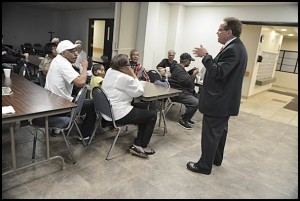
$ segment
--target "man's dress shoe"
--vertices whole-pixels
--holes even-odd
[[[208,175],[212,172],[211,171],[205,170],[202,169],[197,167],[196,164],[197,163],[192,162],[188,162],[187,165],[187,169],[194,172]]]

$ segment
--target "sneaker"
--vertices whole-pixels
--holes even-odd
[[[79,135],[77,138],[78,141],[83,141],[81,137]],[[85,140],[89,140],[90,138],[90,136],[85,137],[83,139]]]
[[[179,125],[184,128],[188,130],[191,130],[192,128],[192,126],[186,121],[184,121],[181,117],[178,123],[178,125]]]
[[[147,148],[143,148],[144,152],[148,155],[156,154],[155,153],[155,151],[149,146],[145,147]]]
[[[190,123],[188,124],[194,125],[196,123],[194,121],[190,120],[186,122]]]
[[[131,145],[129,151],[131,153],[140,157],[144,158],[148,158],[148,156],[144,151],[142,147],[134,145]]]
[[[59,129],[52,129],[52,132],[50,134],[51,137],[57,137],[59,135],[60,131]]]

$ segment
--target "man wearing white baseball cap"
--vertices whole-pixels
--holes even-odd
[[[72,64],[76,61],[77,57],[77,53],[76,48],[79,44],[74,44],[68,40],[62,40],[58,45],[56,50],[58,54],[52,61],[46,78],[45,88],[54,93],[71,101],[75,98],[72,95],[73,86],[80,87],[85,86],[87,77],[87,70],[88,64],[87,60],[81,60],[82,71],[80,74],[73,68]],[[81,126],[81,131],[84,139],[88,139],[92,134],[96,119],[95,109],[92,99],[86,99],[83,106],[81,113],[86,115]]]

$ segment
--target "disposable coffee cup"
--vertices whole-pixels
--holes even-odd
[[[11,73],[11,69],[3,69],[4,71],[5,77],[10,77]]]

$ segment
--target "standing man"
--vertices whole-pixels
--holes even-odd
[[[81,61],[82,68],[82,72],[80,74],[72,67],[72,63],[74,63],[77,57],[77,52],[76,48],[78,45],[74,44],[68,40],[62,40],[58,45],[56,50],[58,54],[52,61],[49,68],[46,78],[45,88],[50,91],[54,93],[71,101],[73,101],[72,92],[74,85],[78,87],[84,87],[86,83],[88,62],[85,60]],[[81,113],[86,115],[81,126],[81,130],[84,140],[88,140],[91,135],[92,134],[96,119],[96,115],[94,105],[92,99],[86,99],[82,108]],[[81,137],[77,139],[82,140]]]
[[[246,49],[239,37],[240,37],[242,30],[242,23],[237,19],[233,17],[224,18],[224,22],[220,24],[219,28],[217,32],[218,38],[218,42],[223,45],[221,52],[213,59],[211,55],[208,54],[207,50],[200,45],[200,47],[194,49],[194,53],[197,57],[201,57],[206,71],[202,88],[201,89],[199,100],[199,111],[203,113],[201,147],[202,154],[200,159],[197,163],[191,162],[187,162],[187,169],[194,172],[210,175],[212,169],[212,165],[220,166],[222,163],[224,150],[228,128],[228,123],[230,116],[237,116],[239,112],[243,79],[247,63],[248,58]]]
[[[195,86],[195,80],[196,76],[199,72],[199,69],[197,68],[194,69],[192,74],[191,75],[184,69],[190,65],[191,61],[195,61],[194,60],[189,53],[184,53],[180,55],[180,61],[179,65],[178,63],[173,64],[170,68],[171,73],[171,77],[169,77],[168,81],[171,87],[177,89],[182,90],[182,92],[177,96],[169,98],[174,102],[176,102],[181,103],[185,105],[186,109],[185,113],[180,117],[178,124],[179,125],[184,128],[188,130],[191,130],[194,123],[194,121],[192,121],[192,118],[196,112],[198,108],[198,101],[199,103],[198,97],[194,90]]]

